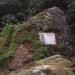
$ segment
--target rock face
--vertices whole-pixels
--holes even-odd
[[[72,43],[71,38],[72,40],[70,33],[71,35],[69,27],[66,20],[66,16],[62,10],[57,7],[52,7],[54,8],[50,8],[33,17],[31,18],[30,18],[29,22],[31,25],[31,27],[32,25],[34,30],[34,27],[36,31],[37,30],[39,32],[54,32],[56,35],[56,39],[57,43],[56,47],[57,45],[56,49],[54,49],[53,53],[55,50],[57,54],[58,52],[65,55],[69,54],[71,57],[73,52],[72,51],[71,41]]]
[[[64,58],[61,57],[63,56],[57,55],[53,56],[47,58],[40,61],[36,61],[36,63],[37,65],[32,67],[28,69],[23,69],[19,70],[16,72],[12,72],[9,74],[7,75],[62,75],[60,73],[65,70],[66,70],[70,71],[69,67],[71,66],[71,62],[68,60]],[[66,73],[69,75],[72,75],[70,74]],[[62,64],[63,64],[63,65],[62,66]],[[66,64],[66,65],[65,66],[65,64]]]
[[[25,62],[29,63],[34,60],[32,60],[32,55],[30,53],[32,52],[30,51],[31,45],[27,43],[23,43],[25,44],[21,44],[18,49],[17,48],[15,55],[14,53],[14,58],[13,59],[9,64],[9,69],[12,70],[16,70],[24,66],[24,62],[27,63]]]
[[[38,65],[44,65],[42,64],[46,65],[50,65],[50,68],[55,71],[60,70],[64,68],[69,67],[71,66],[71,62],[67,59],[64,58],[60,55],[53,55],[55,56],[51,56],[44,59],[36,62]]]
[[[24,32],[26,30],[31,31],[35,30],[33,31],[42,32],[51,32],[55,33],[56,37],[56,41],[57,41],[56,47],[53,47],[49,49],[53,51],[50,52],[57,54],[55,53],[61,54],[59,53],[66,55],[66,57],[68,53],[69,56],[73,56],[72,48],[71,41],[72,43],[71,39],[72,40],[70,33],[71,35],[69,27],[66,20],[66,16],[62,10],[57,7],[53,7],[53,8],[46,9],[46,10],[38,14],[37,15],[30,18],[29,19],[26,23],[20,25],[15,27],[15,32],[19,26],[19,32],[22,32],[20,31]]]
[[[31,69],[31,71],[32,75],[55,75],[55,73],[51,70],[49,65],[39,65],[41,66],[37,66]]]
[[[30,70],[32,74],[33,75],[59,75],[60,72],[67,69],[69,70],[70,66],[71,66],[71,62],[67,59],[63,58],[61,55],[53,55],[55,56],[48,57],[42,60],[36,62],[36,64],[39,66],[35,66],[31,68],[30,69]]]

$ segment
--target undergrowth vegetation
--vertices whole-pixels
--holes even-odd
[[[14,44],[16,48],[19,44],[21,44],[26,42],[30,42],[32,45],[32,53],[34,57],[34,59],[40,59],[44,58],[48,56],[48,46],[45,45],[40,42],[38,37],[39,37],[37,32],[33,31],[29,32],[28,31],[24,31],[19,33],[18,32],[17,37],[14,38],[14,42],[12,42],[13,46]],[[11,44],[10,46],[12,47]]]
[[[11,25],[9,24],[5,24],[7,25],[3,28],[1,33],[0,34],[0,63],[4,61],[5,59],[9,59],[9,57],[12,57],[14,53],[19,46],[21,44],[26,42],[30,42],[32,44],[32,48],[31,51],[32,49],[32,54],[35,60],[41,59],[47,57],[49,52],[48,51],[48,46],[45,45],[40,42],[39,39],[38,33],[35,31],[30,31],[22,29],[21,31],[21,27],[19,30],[19,26],[16,30],[15,32],[15,28],[17,27],[13,27],[12,23]],[[17,30],[18,28],[18,32]]]
[[[5,24],[7,25],[3,28],[1,33],[0,34],[0,62],[1,66],[4,60],[4,63],[6,59],[9,58],[12,53],[12,51],[8,49],[9,46],[11,41],[13,29],[13,26],[9,24]],[[2,63],[1,64],[1,62],[2,62]]]

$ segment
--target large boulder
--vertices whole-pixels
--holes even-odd
[[[70,44],[71,41],[70,36],[70,30],[68,25],[66,21],[66,16],[62,10],[57,7],[53,7],[53,8],[46,9],[46,10],[38,14],[37,15],[30,18],[29,19],[28,21],[22,24],[16,25],[14,29],[14,35],[12,41],[12,42],[14,46],[16,42],[18,44],[19,44],[23,42],[24,42],[25,44],[26,40],[30,41],[33,46],[35,43],[35,39],[36,39],[38,39],[39,36],[37,36],[37,38],[36,38],[35,37],[35,34],[33,34],[33,38],[31,40],[31,37],[27,37],[26,33],[24,32],[29,32],[30,34],[28,35],[31,35],[30,31],[37,32],[37,35],[39,31],[44,32],[54,32],[56,35],[56,39],[57,43],[56,46],[50,46],[50,52],[52,52],[52,54],[60,54],[60,53],[65,55],[67,56],[72,55],[72,46]],[[21,68],[19,67],[23,66],[23,64],[21,64],[27,60],[29,60],[31,56],[30,56],[29,52],[29,48],[26,47],[26,45],[24,45],[24,48],[21,44],[16,51],[13,62],[12,63],[11,61],[12,65],[9,65],[12,67],[9,69],[13,69],[12,68],[14,69]],[[17,64],[16,62],[14,66],[13,63],[15,62],[16,60]],[[25,42],[24,40],[25,38]],[[33,43],[32,41],[33,39]],[[14,41],[15,43],[13,43]],[[21,46],[21,50],[20,48]]]
[[[71,40],[70,36],[71,38],[70,34],[70,30],[66,20],[66,16],[62,10],[57,7],[52,7],[54,8],[50,8],[42,12],[36,16],[34,18],[33,16],[31,20],[30,18],[30,22],[37,31],[46,32],[55,32],[57,41],[57,45],[58,43],[59,47],[64,48],[65,46],[66,50],[67,53],[67,50],[72,50],[72,48],[70,44]]]
[[[51,56],[44,59],[36,62],[38,65],[44,65],[42,64],[46,65],[50,65],[52,70],[57,71],[70,67],[71,67],[71,63],[72,65],[71,61],[65,58],[60,55],[53,55],[55,56]]]
[[[71,43],[72,41],[71,42],[72,38],[71,40],[70,30],[66,20],[66,16],[62,10],[57,7],[53,7],[53,8],[46,9],[46,10],[38,14],[37,15],[30,18],[29,19],[26,23],[22,24],[16,26],[15,29],[16,34],[21,32],[22,33],[26,30],[30,31],[34,31],[33,30],[38,32],[36,33],[41,32],[54,32],[56,36],[57,45],[56,43],[55,49],[54,47],[50,49],[55,53],[59,53],[60,55],[60,53],[66,55],[67,56],[71,55],[69,56],[73,56],[72,47]],[[20,29],[19,30],[19,31],[16,30]]]
[[[7,75],[61,75],[65,74],[66,75],[67,72],[67,75],[73,75],[70,68],[71,64],[71,62],[67,59],[66,59],[59,55],[55,55],[50,57],[49,57],[40,61],[36,61],[36,65],[32,67],[25,69],[24,68],[19,70],[16,72],[12,72]]]

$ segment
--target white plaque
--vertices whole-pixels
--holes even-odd
[[[48,44],[55,45],[56,43],[55,33],[51,32],[52,33],[39,33],[40,41],[45,44]]]

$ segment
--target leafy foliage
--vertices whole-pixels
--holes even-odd
[[[0,14],[2,17],[1,18],[6,15],[9,15],[7,14],[15,16],[19,21],[27,20],[29,17],[34,15],[38,13],[39,12],[40,12],[45,9],[49,8],[53,6],[57,6],[61,8],[62,9],[66,8],[65,7],[64,3],[65,5],[65,0],[0,0],[0,6],[1,10],[0,8]],[[2,20],[3,19],[1,19],[1,20]]]
[[[67,13],[69,15],[70,19],[69,21],[70,27],[73,33],[74,31],[75,33],[75,1],[73,0],[67,0],[68,7],[67,5],[68,8]]]
[[[32,45],[32,53],[34,57],[34,59],[37,59],[35,60],[40,59],[47,57],[48,55],[48,46],[41,44],[41,42],[40,42],[38,37],[39,37],[37,32],[35,31],[31,31],[30,33],[27,29],[26,31],[23,29],[21,30],[22,25],[19,29],[18,25],[17,28],[12,25],[12,24],[7,23],[5,27],[3,28],[1,33],[0,34],[0,65],[2,61],[2,64],[5,59],[9,59],[13,54],[20,44],[27,42],[30,42]],[[15,29],[15,27],[16,28],[16,32]]]
[[[69,0],[67,1],[68,3],[68,9],[67,13],[72,17],[75,17],[75,1],[73,0]]]
[[[10,40],[12,33],[13,30],[12,25],[8,24],[5,25],[7,26],[5,26],[0,34],[0,39],[1,37],[0,42],[0,65],[2,61],[3,62],[5,59],[9,58],[12,53],[12,51],[8,49],[8,48],[10,44],[11,38]]]
[[[22,43],[29,42],[32,44],[32,53],[34,57],[34,59],[37,59],[35,60],[40,59],[47,57],[48,55],[48,46],[44,45],[40,42],[38,37],[38,33],[33,31],[30,32],[26,31],[22,31],[24,32],[20,32],[15,39],[15,37],[12,39],[14,39],[10,46],[10,50],[12,47],[12,49],[16,49],[18,45]],[[15,44],[15,48],[14,46]]]
[[[34,46],[33,51],[34,49],[33,54],[36,60],[42,59],[48,56],[49,52],[48,46],[44,45],[40,43],[34,43],[36,44],[32,46]]]

